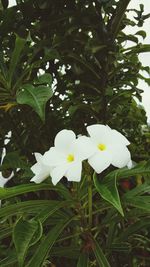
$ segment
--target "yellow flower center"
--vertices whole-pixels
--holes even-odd
[[[106,145],[104,144],[98,144],[98,149],[102,151],[106,150]]]
[[[74,161],[74,155],[70,154],[67,156],[67,161],[70,162]]]

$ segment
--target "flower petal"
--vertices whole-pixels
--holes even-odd
[[[42,162],[42,159],[43,155],[37,152],[35,152],[34,155],[37,162]]]
[[[42,172],[41,170],[41,172],[37,174],[33,177],[31,177],[33,178],[29,181],[34,182],[37,184],[41,183],[43,181],[47,178],[48,178],[49,175],[50,177],[50,170],[46,171],[48,170]]]
[[[111,133],[112,137],[113,138],[117,139],[118,142],[123,144],[127,146],[130,144],[130,143],[126,137],[116,130],[112,129]]]
[[[122,168],[126,166],[127,166],[127,165],[131,160],[131,156],[129,151],[127,147],[123,145],[116,145],[115,144],[114,149],[111,150],[112,158],[112,162],[111,162],[113,166],[120,168]]]
[[[77,139],[76,139],[71,148],[71,151],[72,149],[74,156],[75,154],[75,159],[80,160],[81,160],[81,161],[86,159],[93,155],[96,151],[96,146],[92,143],[91,138],[84,136],[82,136]]]
[[[63,165],[65,164],[61,165],[60,165],[54,168],[50,173],[50,174],[52,178],[52,182],[55,186],[65,174],[67,170],[68,166],[68,164]]]
[[[132,169],[134,166],[134,164],[132,160],[130,160],[127,165],[128,169]]]
[[[110,134],[111,130],[108,126],[103,125],[99,124],[95,124],[95,125],[88,126],[87,129],[88,132],[92,139],[96,140],[95,141],[99,143],[103,143],[104,141],[104,144],[106,140],[109,139]]]
[[[50,150],[45,153],[43,157],[43,163],[50,166],[56,166],[66,162],[66,158],[65,154],[64,154],[56,149],[55,147],[51,147]]]
[[[109,167],[109,166],[111,162],[111,156],[109,152],[105,151],[106,152],[102,151],[104,152],[99,152],[97,153],[93,156],[88,159],[88,161],[92,168],[94,169],[96,173],[100,173],[108,167]]]
[[[73,141],[75,141],[76,137],[75,133],[73,131],[69,130],[64,130],[60,131],[56,136],[55,139],[54,144],[56,148],[57,149],[63,152],[68,153],[68,151]]]
[[[75,163],[72,163],[70,167],[67,171],[65,175],[67,177],[68,181],[72,181],[79,182],[81,179],[82,166],[82,162],[80,161],[79,161]]]
[[[31,168],[32,172],[35,174],[40,173],[41,169],[41,164],[39,163],[35,163]]]

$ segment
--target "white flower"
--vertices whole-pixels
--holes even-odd
[[[65,176],[68,180],[69,181],[74,181],[79,182],[81,178],[82,166],[82,161],[86,159],[94,153],[94,148],[91,142],[89,137],[84,136],[80,136],[80,137],[76,139],[76,137],[73,131],[69,130],[62,130],[56,135],[54,143],[55,147],[51,147],[49,151],[45,153],[45,164],[49,165],[53,167],[50,174],[51,174],[53,184],[56,185],[63,176]]]
[[[95,148],[95,153],[88,160],[89,163],[95,171],[96,173],[100,173],[107,168],[111,164],[116,167],[121,168],[127,166],[131,166],[131,158],[130,153],[127,147],[126,146],[130,144],[128,140],[120,133],[118,131],[114,130],[107,126],[99,124],[95,125],[87,126],[87,130],[91,138],[91,140]]]
[[[38,184],[39,183],[40,183],[44,180],[49,176],[50,176],[50,172],[52,168],[48,165],[46,165],[44,159],[45,155],[46,154],[42,155],[39,153],[35,153],[35,156],[37,163],[34,164],[31,168],[32,172],[36,175],[29,181],[32,181]]]

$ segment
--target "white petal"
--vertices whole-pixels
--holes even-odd
[[[57,166],[57,165],[65,163],[66,159],[66,155],[59,151],[54,147],[51,147],[50,150],[45,153],[43,157],[43,161],[46,165],[53,166]]]
[[[94,169],[96,173],[100,173],[108,167],[109,167],[109,166],[111,162],[111,155],[106,151],[101,151],[103,152],[99,152],[97,153],[93,156],[88,159],[88,161],[92,168]]]
[[[101,143],[105,143],[107,139],[109,139],[110,134],[111,130],[108,126],[103,125],[99,124],[95,124],[95,125],[88,126],[87,129],[88,132],[92,139],[94,139],[96,142]]]
[[[32,172],[35,174],[40,173],[41,169],[41,164],[39,163],[35,163],[31,168]]]
[[[34,182],[38,184],[45,180],[49,175],[50,177],[50,170],[47,172],[42,172],[38,174],[37,174],[29,181]]]
[[[130,160],[127,165],[128,169],[132,169],[134,166],[134,164],[132,160]]]
[[[116,145],[115,147],[114,145],[114,150],[113,148],[111,152],[112,154],[112,162],[111,162],[113,166],[120,168],[127,166],[127,165],[131,159],[131,156],[129,151],[127,147],[122,145]]]
[[[82,164],[80,160],[79,162],[73,163],[72,163],[70,167],[67,171],[65,175],[67,177],[68,181],[72,181],[79,182],[81,180]]]
[[[34,155],[36,159],[37,162],[41,162],[42,160],[43,155],[37,152],[35,152]]]
[[[127,138],[126,137],[116,130],[112,130],[111,132],[112,136],[112,138],[114,138],[118,140],[118,142],[123,144],[127,146],[131,143],[127,140]]]
[[[93,155],[96,151],[96,146],[92,143],[91,138],[84,136],[82,136],[77,139],[76,139],[71,148],[72,149],[72,153],[75,155],[75,159],[80,160],[81,160],[81,161],[86,159]]]
[[[54,143],[56,148],[61,151],[67,153],[69,149],[72,144],[73,141],[75,141],[76,137],[75,133],[73,131],[69,130],[63,130],[61,131],[56,135]]]
[[[64,164],[66,165],[61,165],[54,168],[50,173],[50,174],[52,178],[52,182],[55,186],[65,174],[67,170],[68,166],[68,164]]]

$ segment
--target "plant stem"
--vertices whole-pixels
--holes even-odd
[[[92,181],[91,176],[88,176],[88,206],[89,220],[89,228],[91,231],[92,223]]]

